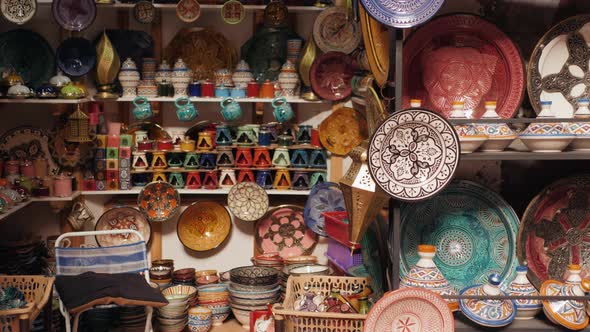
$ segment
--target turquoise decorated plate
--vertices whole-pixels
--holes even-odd
[[[437,253],[434,261],[451,285],[458,291],[468,286],[485,283],[490,274],[495,273],[501,275],[503,288],[514,278],[514,272],[518,262],[516,258],[516,237],[519,225],[519,220],[512,207],[497,194],[489,189],[473,181],[455,181],[438,195],[426,201],[402,206],[401,234],[403,234],[401,256],[401,276],[403,277],[418,260],[417,248],[418,244],[431,244],[437,246]]]

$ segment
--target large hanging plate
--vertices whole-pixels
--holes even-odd
[[[134,208],[128,207],[117,207],[108,210],[99,218],[95,226],[95,230],[99,231],[108,230],[113,230],[130,229],[138,231],[143,237],[146,243],[150,242],[152,232],[151,225],[143,213]],[[137,242],[139,240],[135,234],[117,234],[115,235],[97,235],[96,238],[98,244],[103,247],[123,245]]]
[[[358,23],[351,19],[347,20],[346,14],[346,9],[342,7],[331,7],[321,12],[317,17],[314,23],[313,30],[313,37],[318,47],[324,52],[336,51],[348,54],[356,49],[360,42],[362,34]]]
[[[234,216],[245,221],[256,221],[265,215],[269,207],[269,199],[265,190],[256,183],[248,182],[242,182],[233,186],[228,193],[227,202],[228,207]]]
[[[359,11],[360,21],[364,44],[366,50],[371,72],[379,86],[383,86],[386,82],[389,69],[389,50],[390,46],[389,33],[387,27],[378,22],[369,15],[361,5]]]
[[[367,128],[366,119],[357,111],[351,108],[346,107],[342,107],[333,112],[330,116],[323,120],[319,127],[319,135],[322,146],[332,153],[338,155],[346,155],[367,138]]]
[[[325,237],[328,235],[325,231],[325,220],[322,214],[323,212],[346,211],[346,208],[342,191],[340,189],[338,184],[331,182],[323,182],[315,185],[312,189],[306,202],[304,210],[304,219],[307,226],[308,227],[317,234]]]
[[[80,31],[89,27],[95,20],[97,11],[96,2],[93,0],[54,0],[52,3],[52,8],[53,16],[60,26],[69,31]]]
[[[180,195],[176,189],[170,184],[163,182],[152,182],[144,187],[141,191],[138,197],[138,204],[139,208],[147,217],[151,222],[161,222],[170,220],[177,212],[180,208]]]
[[[406,0],[360,0],[364,7],[370,14],[374,18],[387,26],[399,28],[410,28],[425,22],[437,13],[445,0],[414,0],[410,1]]]

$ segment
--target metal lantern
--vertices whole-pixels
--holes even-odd
[[[68,130],[67,141],[72,142],[87,142],[91,141],[89,136],[90,128],[89,124],[90,120],[89,116],[84,113],[81,109],[80,105],[77,105],[76,111],[73,112],[68,118],[68,125],[67,123]]]

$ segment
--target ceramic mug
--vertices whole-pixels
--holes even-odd
[[[235,99],[230,97],[225,97],[220,104],[221,106],[221,113],[223,117],[226,121],[232,121],[239,120],[242,116],[242,112],[241,108],[239,104]]]
[[[287,122],[294,118],[294,112],[292,108],[285,97],[280,97],[278,98],[274,98],[272,102],[272,106],[274,109],[273,113],[276,119],[280,123]]]
[[[194,105],[191,103],[189,98],[185,97],[183,97],[176,99],[175,104],[177,109],[176,112],[177,116],[180,121],[191,121],[195,119],[199,114]]]
[[[133,113],[134,117],[138,120],[145,120],[152,117],[153,115],[152,109],[150,104],[147,98],[142,96],[137,96],[133,101],[135,108],[133,109]]]

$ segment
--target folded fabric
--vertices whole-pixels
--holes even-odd
[[[84,311],[97,305],[114,304],[122,306],[143,306],[160,307],[168,304],[168,302],[160,292],[158,288],[152,288],[140,274],[134,273],[108,274],[91,272],[87,272],[76,276],[57,276],[55,285],[59,295],[64,304],[70,313],[75,313]]]

